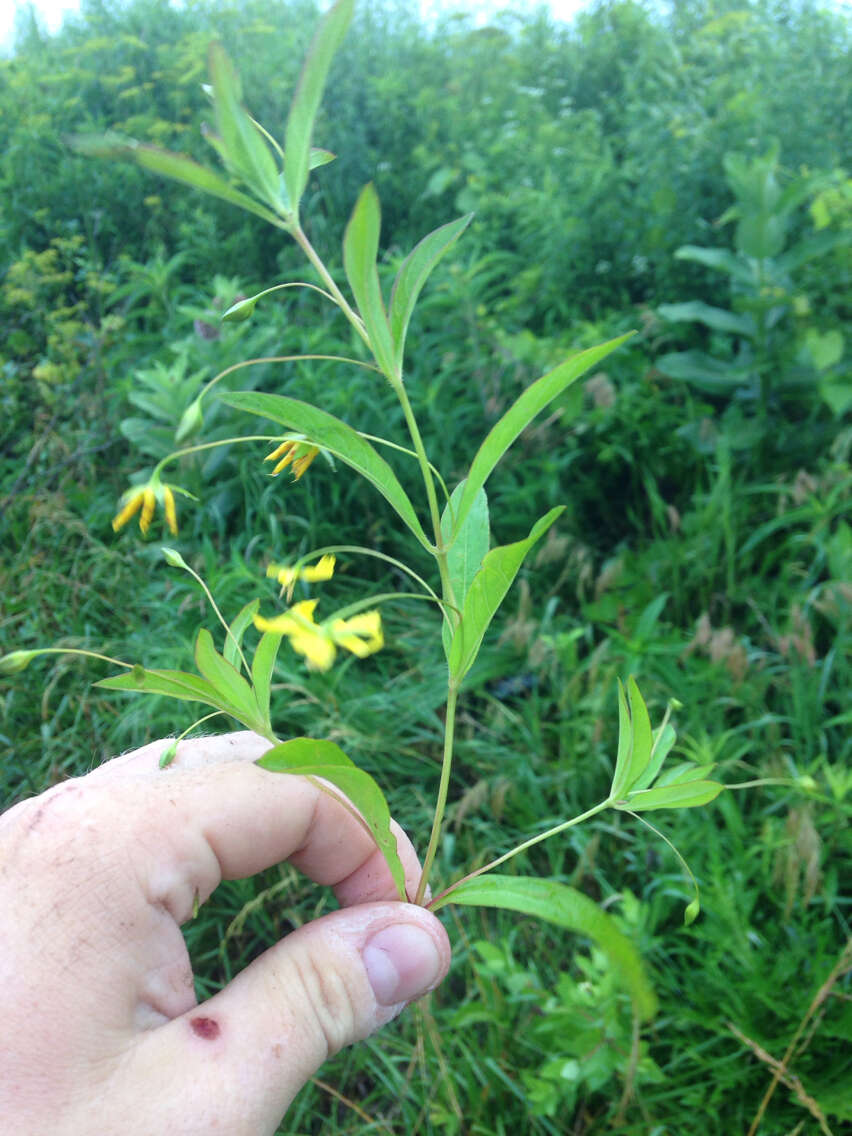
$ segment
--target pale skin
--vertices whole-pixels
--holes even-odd
[[[294,1096],[331,1053],[374,1032],[443,978],[451,961],[449,944],[441,923],[422,907],[399,902],[387,866],[366,831],[347,810],[300,777],[266,772],[253,764],[270,745],[251,733],[181,742],[172,768],[157,769],[164,742],[148,745],[11,808],[0,819],[0,1108],[4,1131],[57,1136],[152,1136],[201,1136],[215,1130],[233,1136],[273,1134]],[[332,886],[342,908],[297,930],[267,950],[217,994],[199,1006],[180,925],[191,918],[195,899],[203,903],[222,879],[243,878],[286,859],[318,884]],[[416,891],[421,868],[408,837],[394,826],[410,896]]]

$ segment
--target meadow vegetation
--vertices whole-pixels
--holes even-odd
[[[386,291],[405,254],[426,232],[470,210],[476,218],[432,276],[409,332],[407,380],[434,463],[460,474],[481,438],[522,389],[572,353],[635,328],[638,334],[526,430],[488,484],[499,543],[518,540],[553,502],[568,506],[524,570],[463,689],[448,827],[435,865],[435,891],[529,833],[602,800],[613,771],[617,679],[637,675],[655,723],[674,696],[678,758],[710,764],[730,789],[704,809],[657,815],[701,883],[702,916],[682,926],[690,888],[672,851],[630,817],[610,812],[511,862],[510,869],[562,879],[601,903],[642,951],[660,1002],[657,1016],[640,1026],[600,952],[579,937],[505,913],[447,909],[456,965],[423,1010],[332,1062],[295,1103],[281,1133],[637,1134],[840,1133],[852,1120],[852,951],[850,947],[852,700],[852,375],[848,362],[852,221],[849,17],[805,0],[686,0],[665,17],[632,0],[605,0],[568,28],[541,14],[509,11],[479,30],[463,16],[425,27],[401,1],[362,3],[329,79],[314,140],[340,156],[310,179],[304,215],[312,243],[340,271],[339,239],[362,185],[373,180],[383,204],[380,271]],[[191,667],[191,641],[210,617],[198,588],[163,563],[158,518],[147,541],[109,525],[131,474],[171,452],[186,409],[214,374],[248,357],[351,354],[359,349],[340,317],[305,291],[269,296],[251,322],[221,322],[235,299],[304,273],[298,249],[259,220],[128,164],[92,161],[68,146],[69,135],[112,130],[207,160],[207,47],[220,39],[240,72],[246,106],[265,125],[282,124],[319,8],[310,0],[203,1],[174,10],[163,0],[86,0],[84,15],[50,39],[24,20],[14,56],[0,62],[0,548],[0,652],[50,645],[90,648],[157,667]],[[179,538],[168,537],[232,613],[258,595],[270,609],[278,592],[265,564],[350,540],[399,558],[398,529],[381,497],[320,460],[295,484],[269,478],[262,448],[236,446],[184,458],[179,478],[200,502],[179,501]],[[386,608],[384,651],[319,674],[282,652],[273,691],[276,732],[332,739],[382,783],[398,821],[425,842],[440,769],[446,662],[418,604]],[[8,805],[119,752],[185,728],[173,704],[92,687],[108,669],[60,654],[0,681],[0,803]],[[223,884],[185,929],[203,997],[290,929],[328,909],[329,898],[285,866],[254,880]],[[231,390],[260,388],[314,401],[358,428],[404,440],[402,414],[389,386],[330,362],[264,364],[232,375]],[[340,595],[409,589],[381,560],[357,559],[337,570]],[[231,436],[234,413],[205,402],[205,440]]]

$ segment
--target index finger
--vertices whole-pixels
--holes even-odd
[[[343,905],[399,898],[388,867],[370,834],[348,810],[303,777],[269,772],[254,764],[271,745],[253,733],[244,732],[180,742],[174,763],[162,771],[157,767],[167,742],[157,742],[105,764],[88,777],[113,817],[120,816],[123,839],[147,850],[141,863],[150,901],[163,904],[180,923],[189,918],[197,898],[205,899],[223,879],[245,878],[286,859],[318,884],[331,885]],[[391,824],[405,872],[407,893],[413,895],[420,877],[420,866],[411,842],[397,824]]]

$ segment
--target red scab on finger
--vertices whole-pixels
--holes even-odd
[[[215,1040],[220,1034],[220,1028],[219,1024],[215,1019],[207,1017],[195,1017],[190,1020],[190,1025],[194,1033],[199,1037],[206,1040]]]

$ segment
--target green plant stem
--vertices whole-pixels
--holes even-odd
[[[193,577],[203,590],[214,612],[225,631],[226,637],[231,639],[234,645],[248,677],[251,678],[252,672],[239,643],[221,612],[208,586],[202,577],[184,561],[183,568]]]
[[[37,654],[41,655],[48,654],[71,654],[98,659],[128,669],[133,669],[133,665],[100,653],[91,651],[84,649],[65,647],[56,647],[52,648],[35,648],[31,649],[33,655]]]
[[[455,718],[458,689],[451,681],[449,685],[446,710],[443,757],[440,782],[430,838],[415,899],[415,904],[422,905],[428,884],[428,880],[437,850],[447,798],[452,760]]]
[[[196,444],[192,446],[181,448],[160,461],[155,468],[153,476],[159,476],[162,469],[182,457],[227,445],[261,441],[268,442],[276,442],[280,440],[280,435],[249,435],[228,438],[210,442]]]
[[[434,553],[438,567],[444,599],[451,607],[455,607],[456,601],[450,580],[447,562],[447,553],[443,542],[437,498],[430,465],[415,416],[402,380],[398,378],[392,384],[402,407],[418,460],[426,492],[435,540]]]
[[[307,556],[299,559],[298,564],[327,555],[342,553],[354,553],[375,558],[395,566],[421,585],[431,598],[440,603],[441,599],[430,585],[421,577],[403,562],[378,551],[361,546],[345,545],[330,545],[314,550]]]
[[[401,599],[410,599],[436,603],[443,608],[445,604],[435,595],[424,595],[420,593],[414,593],[393,592],[391,593],[382,593],[356,601],[340,609],[326,621],[340,619],[347,619],[378,604],[395,601]]]
[[[694,875],[685,859],[671,840],[661,831],[654,825],[639,814],[628,809],[622,810],[653,832],[667,844],[674,853],[688,877],[691,881],[695,891],[695,899],[699,901],[700,893],[697,881]]]
[[[365,361],[343,356],[322,354],[295,354],[291,355],[266,357],[259,357],[235,363],[222,371],[211,380],[200,394],[199,398],[205,397],[214,386],[222,379],[228,375],[246,367],[271,363],[294,362],[305,360],[318,361],[339,361],[371,370],[378,371],[377,367],[373,364]]]
[[[329,292],[359,336],[372,352],[370,339],[363,322],[347,301],[340,290],[298,222],[297,220],[292,230],[293,237],[319,275]]]
[[[368,441],[376,443],[398,451],[416,459],[419,457],[416,452],[406,447],[393,442],[380,436],[376,436],[362,431],[358,431],[361,437]],[[444,480],[436,466],[430,461],[428,464],[430,470],[439,483],[446,499],[449,503],[450,498],[450,494]]]
[[[543,841],[585,821],[609,807],[614,803],[611,797],[575,817],[554,826],[549,829],[530,838],[494,860],[470,873],[458,880],[434,898],[428,906],[432,907],[437,904],[446,902],[453,891],[465,883],[496,868],[514,856]]]

